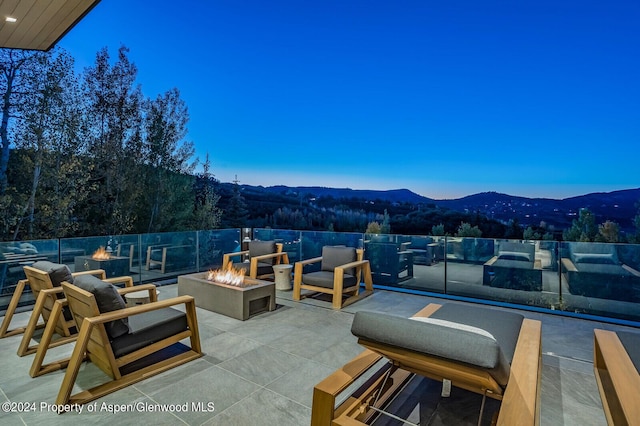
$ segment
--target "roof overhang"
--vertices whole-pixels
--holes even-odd
[[[46,51],[50,49],[94,7],[101,0],[0,0],[0,47],[9,48]]]

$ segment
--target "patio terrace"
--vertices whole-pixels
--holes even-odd
[[[442,303],[443,299],[377,289],[373,295],[339,311],[332,310],[329,303],[312,299],[293,303],[290,291],[277,291],[277,310],[256,315],[244,322],[197,308],[204,357],[126,388],[97,400],[97,412],[71,412],[60,415],[41,411],[41,405],[53,404],[64,374],[60,371],[31,379],[28,373],[33,355],[20,358],[15,353],[21,337],[15,336],[0,340],[3,373],[0,378],[0,397],[3,401],[36,403],[36,412],[0,413],[0,423],[4,425],[130,424],[189,425],[307,425],[310,421],[313,386],[362,351],[350,331],[353,314],[359,310],[371,310],[409,316],[430,302]],[[593,371],[593,328],[617,330],[631,329],[625,326],[521,310],[526,317],[541,320],[543,361],[541,396],[541,425],[606,425]],[[416,377],[398,399],[394,411],[422,425],[476,425],[481,396],[454,388],[450,398],[440,398],[441,383]],[[138,410],[116,413],[100,412],[102,406],[114,408],[124,404],[188,404],[212,402],[215,408],[212,412],[190,409],[185,412],[145,412]],[[75,391],[105,380],[104,374],[90,363],[84,363]],[[46,359],[56,359],[71,353],[73,343],[50,350]],[[168,285],[160,288],[160,300],[177,295],[177,285]],[[26,324],[30,312],[22,312],[14,318],[15,325]],[[490,399],[484,416],[487,421],[498,406]],[[398,421],[378,419],[378,425],[400,425]]]

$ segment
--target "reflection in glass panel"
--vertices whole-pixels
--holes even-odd
[[[199,264],[198,271],[204,271],[219,268],[222,264],[222,260],[224,253],[240,252],[241,244],[240,230],[236,228],[232,229],[226,229],[203,231],[198,231],[199,253]]]
[[[640,246],[636,245],[599,243],[571,242],[561,243],[561,272],[565,309],[577,312],[601,315],[609,315],[614,312],[616,317],[635,319],[640,318]]]
[[[446,290],[448,294],[549,308],[559,304],[558,283],[555,262],[555,248],[554,244],[531,241],[472,238],[455,238],[447,238],[446,244],[447,274]]]
[[[0,310],[4,310],[12,297],[18,281],[26,278],[24,273],[23,266],[27,265],[31,265],[35,262],[45,260],[53,262],[58,262],[58,240],[31,240],[27,241],[0,242]],[[18,306],[32,304],[34,300],[28,286],[26,286],[24,293],[21,297]]]
[[[144,264],[143,273],[148,279],[170,277],[175,277],[181,274],[187,273],[196,272],[197,250],[196,244],[197,238],[196,230],[188,232],[179,232],[147,234],[142,235],[141,241],[142,253],[146,253],[143,259]]]
[[[287,253],[290,263],[292,264],[301,259],[300,247],[301,235],[300,231],[277,229],[254,229],[254,237],[256,240],[267,241],[273,240],[277,243],[283,243],[283,251]]]

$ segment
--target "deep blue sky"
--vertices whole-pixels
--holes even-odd
[[[93,64],[97,51],[106,45],[114,58],[121,44],[130,48],[130,58],[139,67],[138,79],[146,96],[154,97],[176,86],[190,109],[189,137],[202,160],[208,151],[216,177],[226,183],[238,176],[240,183],[258,185],[311,185],[373,189],[406,188],[432,198],[454,198],[482,191],[498,191],[514,195],[562,198],[592,192],[640,187],[640,3],[636,0],[453,1],[243,0],[158,1],[104,0],[58,44],[74,56],[80,69]]]

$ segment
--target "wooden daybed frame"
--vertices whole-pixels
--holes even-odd
[[[336,401],[339,395],[359,378],[372,369],[384,356],[371,350],[366,350],[314,387],[311,426],[351,426],[364,425],[378,413],[369,406],[377,398],[376,408],[382,407],[394,397],[413,376],[412,372],[398,368],[385,382],[383,370],[394,368],[393,363],[408,364],[414,372],[438,380],[445,376],[455,385],[502,401],[497,421],[498,425],[508,426],[517,425],[538,425],[540,420],[541,343],[541,323],[536,320],[524,319],[520,331],[511,367],[507,386],[503,393],[502,389],[485,370],[438,358],[425,355],[418,355],[414,352],[388,346],[375,348],[385,353],[392,363],[387,363],[375,373],[372,379],[355,391],[336,407]],[[438,304],[429,304],[414,316],[429,317],[442,306]],[[386,387],[380,389],[384,382]]]
[[[606,419],[609,425],[626,425],[637,424],[640,420],[640,376],[632,361],[619,338],[616,332],[599,329],[594,329],[594,371],[599,390]]]

